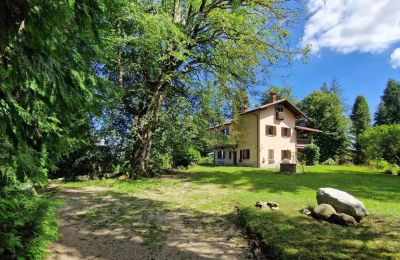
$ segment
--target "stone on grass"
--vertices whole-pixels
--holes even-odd
[[[335,213],[331,215],[329,219],[330,222],[344,226],[353,226],[357,224],[357,221],[351,216],[344,213]]]
[[[320,204],[313,209],[313,213],[315,214],[317,218],[328,219],[332,216],[331,215],[336,213],[336,211],[331,205],[322,203],[324,204]]]
[[[307,208],[303,208],[305,209],[301,209],[300,212],[301,213],[307,216],[311,216],[312,212]]]
[[[317,196],[316,196],[318,204],[329,204],[334,207],[337,212],[341,213],[345,213],[353,217],[359,222],[362,218],[368,215],[368,213],[363,203],[357,199],[353,196],[346,192],[332,188],[320,188],[317,192]]]
[[[279,208],[277,203],[273,202],[267,202],[257,201],[255,205],[255,207],[257,207],[264,210],[278,210]]]

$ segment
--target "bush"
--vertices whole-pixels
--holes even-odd
[[[188,150],[188,152],[190,164],[196,164],[200,161],[201,157],[201,155],[199,151],[191,147]]]
[[[15,187],[0,188],[0,259],[39,259],[43,258],[46,245],[51,241],[57,239],[57,226],[55,213],[56,203],[51,201],[45,196],[34,196],[30,191]]]
[[[370,160],[368,164],[371,168],[377,169],[379,170],[383,170],[389,167],[389,163],[383,159],[381,158],[382,159],[374,160]]]
[[[334,161],[332,158],[328,158],[327,160],[322,163],[322,165],[328,165],[333,166],[331,165],[336,165],[335,159]]]
[[[203,165],[212,164],[213,162],[213,158],[210,156],[206,156],[208,157],[204,157],[200,158],[199,162],[198,163],[198,164]]]
[[[306,146],[302,152],[306,165],[317,165],[319,162],[320,155],[320,151],[319,147],[315,144],[310,144]]]

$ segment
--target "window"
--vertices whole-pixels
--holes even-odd
[[[220,131],[225,135],[229,135],[229,128],[225,128]]]
[[[275,112],[280,113],[278,112],[283,112],[283,107],[277,106],[275,108]]]
[[[290,137],[291,135],[291,130],[290,128],[282,127],[281,130],[281,136],[284,137]]]
[[[270,161],[274,161],[274,150],[273,149],[269,149],[268,152],[268,160]]]
[[[266,135],[269,136],[276,136],[276,126],[268,125],[266,125]]]
[[[290,160],[291,158],[291,151],[289,150],[282,150],[281,153],[282,160]]]
[[[217,156],[218,159],[225,159],[225,151],[221,150],[222,151],[218,151]]]
[[[232,151],[229,151],[229,159],[232,159]]]
[[[243,149],[245,150],[240,150],[240,158],[243,159],[250,159],[250,150],[248,149]]]

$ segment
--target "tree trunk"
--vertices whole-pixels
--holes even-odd
[[[132,127],[133,141],[133,145],[131,161],[131,168],[129,174],[129,178],[134,179],[144,177],[153,177],[154,175],[149,166],[150,155],[153,137],[160,115],[162,102],[164,98],[165,93],[164,86],[160,85],[155,93],[151,99],[150,104],[146,107],[136,116]]]

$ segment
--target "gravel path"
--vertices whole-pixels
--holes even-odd
[[[153,196],[142,195],[138,196],[113,192],[103,187],[70,188],[59,188],[58,196],[66,202],[60,208],[58,213],[59,219],[60,237],[58,241],[49,247],[49,260],[76,259],[203,259],[251,259],[246,241],[242,237],[237,229],[222,216],[181,209],[169,209],[163,206],[164,202],[155,200]]]

